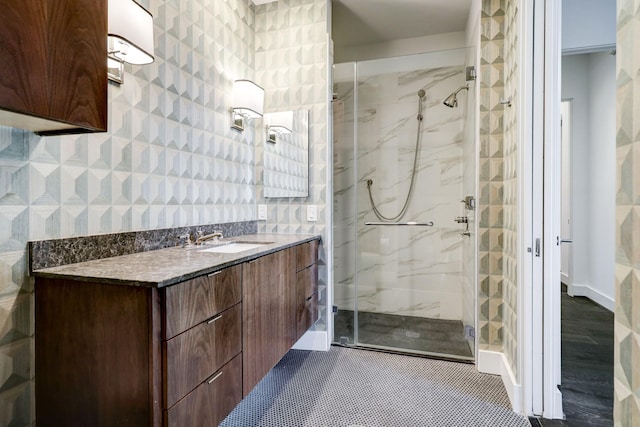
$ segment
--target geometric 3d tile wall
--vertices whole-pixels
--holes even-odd
[[[479,287],[478,304],[479,349],[484,350],[503,351],[503,300],[503,289],[504,285],[503,266],[504,259],[503,200],[502,196],[504,186],[503,177],[504,159],[503,150],[504,138],[503,117],[504,109],[499,103],[499,98],[504,96],[504,18],[505,14],[504,3],[499,0],[483,0],[481,13],[480,106],[479,188],[478,213],[478,283]]]
[[[617,242],[615,278],[616,292],[614,370],[614,421],[616,426],[630,427],[640,425],[640,213],[640,170],[639,166],[640,140],[640,96],[637,89],[640,79],[640,41],[637,36],[640,26],[640,8],[637,1],[629,0],[618,0],[617,5],[617,52],[616,56],[617,70],[617,180],[616,238]]]

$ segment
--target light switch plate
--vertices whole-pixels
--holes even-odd
[[[307,221],[309,222],[313,222],[317,221],[317,205],[308,205],[307,208]]]
[[[259,204],[258,207],[258,220],[267,220],[267,205]]]

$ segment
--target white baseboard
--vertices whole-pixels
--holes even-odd
[[[574,284],[570,284],[567,289],[567,293],[572,296],[583,296],[588,298],[612,312],[616,311],[615,310],[615,300],[588,285]]]
[[[480,372],[489,374],[500,375],[504,386],[508,395],[513,411],[519,413],[523,413],[522,400],[522,386],[516,382],[515,377],[506,359],[505,353],[485,350],[478,351],[477,367]]]
[[[301,350],[324,351],[329,351],[329,344],[326,331],[307,331],[294,345],[291,349]]]

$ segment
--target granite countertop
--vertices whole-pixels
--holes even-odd
[[[251,234],[225,239],[226,241],[268,243],[262,246],[237,253],[223,253],[201,252],[211,247],[210,245],[185,247],[175,247],[106,258],[56,267],[46,268],[33,271],[33,275],[37,277],[76,280],[80,281],[134,286],[163,287],[244,262],[306,242],[320,239],[320,235]]]

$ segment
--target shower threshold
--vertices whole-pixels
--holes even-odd
[[[353,311],[341,310],[334,316],[334,340],[336,345],[418,356],[450,360],[469,363],[475,362],[470,346],[473,342],[465,338],[462,321],[435,319],[368,312],[358,312],[358,341],[354,343]]]

